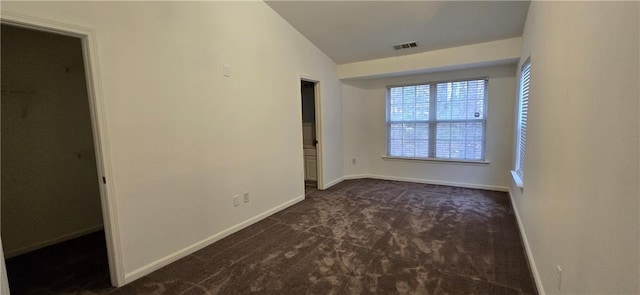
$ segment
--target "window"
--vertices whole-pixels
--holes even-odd
[[[522,186],[522,182],[524,173],[525,161],[526,133],[528,110],[529,89],[530,83],[530,60],[528,59],[522,66],[521,71],[521,75],[519,91],[519,106],[517,128],[517,143],[515,165],[515,172],[519,178],[518,186]]]
[[[488,79],[445,82],[439,82],[417,85],[393,87],[388,87],[387,104],[387,156],[392,157],[434,159],[472,161],[484,161],[485,151],[486,103]]]

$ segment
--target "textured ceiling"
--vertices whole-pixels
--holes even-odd
[[[447,1],[281,1],[266,1],[268,5],[337,63],[341,64],[373,59],[417,53],[439,49],[510,38],[521,36],[529,5],[529,1],[473,1],[467,2]],[[392,45],[416,40],[419,47],[395,51]]]

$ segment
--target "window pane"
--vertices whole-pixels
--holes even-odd
[[[436,158],[450,159],[450,141],[446,140],[437,140],[436,143]]]
[[[458,99],[454,100],[452,100],[451,105],[451,119],[455,120],[466,119],[466,101]]]
[[[428,157],[428,150],[429,128],[428,123],[406,123],[402,124],[398,123],[389,123],[389,156],[410,157]]]
[[[414,140],[415,138],[415,127],[414,129],[415,124],[403,124],[402,134],[403,138],[403,140]]]
[[[401,140],[402,138],[402,124],[390,124],[389,131],[389,135],[391,140]]]
[[[428,108],[429,110],[429,105],[427,104],[419,103],[417,104],[416,105],[416,112],[415,117],[416,115],[416,120],[423,121],[429,120],[429,113]]]
[[[389,120],[393,121],[397,121],[402,120],[402,88],[391,88],[390,91],[389,104],[389,108],[388,112],[389,116]]]
[[[452,141],[450,145],[450,157],[454,159],[461,159],[465,158],[465,145],[464,141]]]
[[[415,132],[416,139],[425,141],[429,139],[429,124],[425,123],[419,123],[417,124],[416,125],[416,134]]]
[[[526,138],[526,134],[528,111],[528,105],[530,82],[530,72],[531,68],[530,61],[526,60],[521,69],[521,74],[519,90],[520,94],[518,121],[517,129],[518,133],[518,143],[516,151],[516,163],[515,168],[516,172],[522,180],[524,177],[525,158]]]
[[[485,91],[487,80],[472,80],[397,87],[389,88],[388,109],[388,134],[389,138],[388,151],[390,156],[408,157],[483,160],[484,150]],[[430,97],[433,89],[436,97]],[[430,126],[435,126],[435,130],[429,130]],[[436,131],[435,136],[429,132]]]
[[[402,156],[402,141],[400,140],[391,140],[390,143],[389,147],[390,151],[389,150],[389,155],[394,156]]]
[[[451,119],[456,120],[465,119],[466,115],[466,110],[467,88],[467,82],[465,81],[463,82],[457,82],[451,83],[451,93],[452,91],[451,100]]]
[[[402,103],[402,88],[391,88],[390,91],[390,103],[393,105],[397,105]]]
[[[417,86],[416,87],[416,102],[419,103],[429,103],[430,87],[429,85],[419,85]]]
[[[483,148],[484,126],[483,122],[468,122],[464,123],[437,123],[436,132],[436,158],[455,159],[482,160],[483,156]]]
[[[429,120],[429,101],[430,89],[429,85],[420,85],[416,87],[416,120],[422,120],[424,121]]]
[[[465,159],[482,160],[482,150],[483,142],[481,141],[470,141],[466,143],[466,149],[465,147],[466,155]]]
[[[467,90],[467,95],[466,104],[467,108],[465,116],[466,119],[484,119],[484,98],[485,96],[484,91],[484,87],[486,82],[483,80],[477,80],[475,81],[468,81]]]
[[[484,119],[484,94],[485,80],[475,80],[473,81],[467,81],[439,83],[437,86],[437,120],[461,120]]]
[[[404,140],[403,143],[402,156],[405,157],[415,157],[415,142],[412,140]]]
[[[417,140],[416,142],[415,157],[427,158],[429,156],[428,153],[428,141]]]
[[[402,114],[402,120],[405,121],[414,121],[415,119],[416,113],[415,108],[415,104],[405,104],[403,105]]]
[[[464,123],[453,123],[455,124],[450,124],[450,128],[451,128],[450,132],[451,137],[450,137],[452,141],[458,141],[463,140],[464,142],[465,136],[465,131],[466,124]]]
[[[438,83],[436,90],[437,91],[436,102],[437,109],[436,110],[436,116],[437,120],[451,120],[451,115],[452,83]]]
[[[406,105],[414,105],[416,101],[415,102],[416,94],[416,86],[405,86],[407,87],[402,87],[403,93],[403,103]]]
[[[389,104],[388,115],[390,121],[425,121],[429,120],[429,105],[430,85],[419,85],[415,86],[395,87],[389,89]]]

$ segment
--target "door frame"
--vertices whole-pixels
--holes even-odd
[[[93,29],[17,14],[5,11],[0,11],[0,23],[2,24],[77,38],[81,41],[91,120],[98,177],[97,181],[99,188],[108,257],[111,284],[116,287],[124,286],[124,266],[123,262],[117,210],[112,173],[111,161],[103,93],[102,89],[97,46],[96,34]]]
[[[323,144],[321,100],[321,83],[319,79],[306,75],[300,75],[298,81],[298,92],[300,95],[299,100],[302,104],[301,82],[305,81],[314,83],[314,97],[315,119],[315,129],[316,139],[318,142],[316,146],[317,176],[317,190],[325,190],[323,172]],[[303,189],[304,187],[304,149],[302,149],[303,155],[302,159],[303,165]],[[300,119],[302,116],[302,105],[300,108]],[[302,122],[301,118],[300,122]]]
[[[0,237],[0,294],[5,294],[9,295],[10,293],[6,271],[5,263],[4,258],[2,243]]]

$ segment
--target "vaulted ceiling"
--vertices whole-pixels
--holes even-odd
[[[379,1],[271,1],[267,0],[267,4],[338,64],[417,53],[446,48],[504,39],[521,36],[529,5],[528,1]],[[410,49],[394,50],[393,44],[416,41],[418,46]]]

